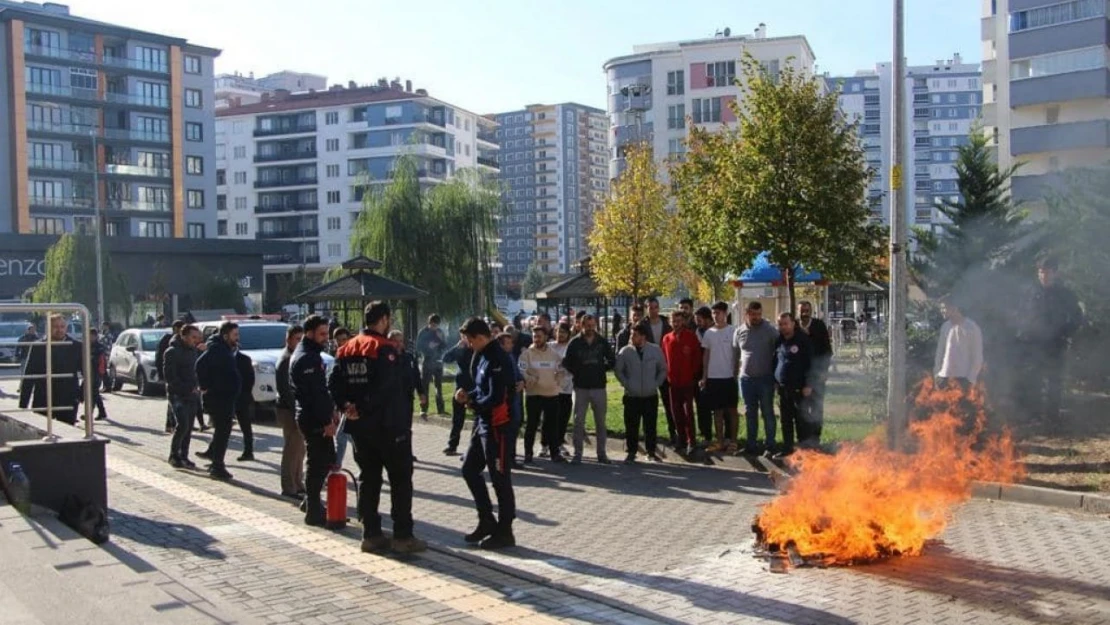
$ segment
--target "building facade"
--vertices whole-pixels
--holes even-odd
[[[216,195],[213,61],[220,50],[193,45],[185,40],[74,17],[65,5],[0,2],[0,56],[7,71],[0,81],[0,113],[6,121],[0,128],[0,188],[5,197],[0,233],[39,234],[92,231],[96,209],[104,210],[104,233],[110,236],[201,238],[216,236]]]
[[[994,135],[998,161],[1004,168],[1019,163],[1023,164],[1012,180],[1012,192],[1016,199],[1037,200],[1058,183],[1061,170],[1105,166],[1110,157],[1110,85],[1108,7],[1106,0],[982,0],[982,14],[984,123]]]
[[[958,200],[955,165],[959,147],[967,144],[970,131],[979,118],[982,103],[981,76],[978,65],[965,63],[958,53],[952,59],[936,61],[933,65],[908,66],[905,81],[906,151],[903,156],[905,204],[909,224],[933,229],[947,220],[935,207],[943,200]],[[828,89],[839,92],[840,106],[851,119],[857,120],[868,166],[874,171],[868,194],[875,218],[889,223],[891,199],[893,78],[891,63],[879,63],[874,70],[866,70],[849,77],[826,77]]]
[[[567,274],[577,260],[588,255],[587,240],[594,212],[603,204],[608,195],[607,117],[605,111],[575,103],[535,105],[494,116],[500,126],[496,132],[500,147],[500,178],[504,191],[506,213],[500,228],[499,258],[501,265],[501,283],[512,291],[518,290],[528,268],[533,263],[545,274]]]
[[[280,72],[257,78],[252,72],[245,76],[240,73],[222,74],[215,77],[215,88],[216,108],[220,109],[235,106],[253,104],[261,101],[263,94],[272,94],[280,90],[291,92],[320,91],[327,89],[327,76],[285,70]]]
[[[611,179],[618,177],[625,167],[625,151],[632,145],[645,141],[650,144],[657,159],[683,157],[688,131],[688,119],[700,127],[713,130],[736,120],[728,105],[743,94],[733,81],[743,73],[741,59],[749,52],[770,74],[775,74],[789,63],[806,73],[812,73],[815,59],[813,52],[804,36],[766,37],[766,26],[762,24],[751,35],[732,35],[728,29],[712,38],[678,42],[635,46],[631,55],[614,58],[603,64],[607,82],[610,159],[609,174]]]
[[[399,156],[410,155],[417,160],[420,181],[428,186],[449,179],[461,168],[476,168],[494,176],[498,172],[496,122],[431,97],[423,90],[407,91],[394,85],[348,88],[335,86],[323,92],[266,95],[259,103],[222,109],[217,114],[218,234],[224,238],[295,242],[295,253],[269,255],[265,260],[268,279],[300,270],[319,275],[350,257],[350,232],[363,207],[363,196],[368,185],[387,182]]]

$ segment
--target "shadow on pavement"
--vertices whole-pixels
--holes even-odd
[[[163,548],[187,551],[199,557],[214,560],[223,560],[226,556],[210,547],[218,540],[195,526],[151,520],[111,509],[109,516],[112,533],[123,538],[147,545]]]

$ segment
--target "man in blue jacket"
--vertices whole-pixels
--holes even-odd
[[[215,479],[229,480],[233,477],[226,469],[224,460],[231,434],[232,422],[238,396],[241,389],[241,381],[234,351],[238,347],[239,327],[236,323],[226,321],[219,326],[219,332],[208,339],[206,351],[196,360],[196,372],[204,409],[210,416],[214,432],[209,448],[206,452],[198,452],[197,456],[210,460],[209,475]]]
[[[479,517],[478,529],[464,537],[467,543],[479,543],[482,549],[498,549],[515,546],[515,539],[512,532],[512,523],[515,516],[515,496],[511,481],[513,450],[508,447],[511,440],[511,401],[515,386],[515,375],[510,357],[492,338],[489,324],[477,317],[470,317],[461,329],[475,355],[470,370],[475,385],[469,392],[463,389],[456,391],[455,401],[467,404],[476,414],[476,423],[468,449],[464,458],[462,473],[475,501]],[[492,503],[482,474],[487,469],[498,501],[499,518],[494,516]]]
[[[328,341],[328,321],[321,316],[311,315],[304,322],[304,336],[294,352],[289,365],[289,380],[295,403],[295,416],[298,427],[304,436],[307,454],[307,469],[305,473],[305,524],[313,526],[324,526],[326,522],[325,513],[321,500],[321,492],[331,466],[336,463],[336,451],[334,441],[338,425],[334,403],[328,387],[327,372],[321,355]]]
[[[779,457],[793,454],[796,431],[798,441],[803,448],[816,447],[821,431],[810,425],[806,403],[812,392],[811,382],[812,370],[812,346],[808,335],[798,329],[793,313],[785,312],[778,317],[778,334],[773,355],[772,368],[780,402],[780,415],[782,422],[783,448]]]

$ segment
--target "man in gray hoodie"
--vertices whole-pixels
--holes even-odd
[[[646,451],[650,460],[658,462],[661,458],[656,454],[659,388],[666,378],[667,370],[663,352],[658,346],[650,342],[651,328],[642,322],[632,328],[630,344],[621,349],[616,362],[615,373],[624,390],[623,404],[626,433],[626,464],[635,463],[637,453],[640,423],[643,422]]]

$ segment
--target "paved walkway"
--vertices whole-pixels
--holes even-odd
[[[112,421],[98,428],[108,438],[113,545],[149,562],[162,573],[205,596],[211,596],[260,622],[436,623],[440,622],[735,623],[1110,623],[1110,521],[1106,518],[1030,506],[974,501],[960,508],[944,538],[923,557],[849,569],[802,569],[783,575],[769,573],[765,563],[751,556],[750,521],[773,490],[762,474],[674,464],[623,466],[541,464],[513,475],[518,491],[517,549],[495,555],[464,547],[460,537],[477,522],[456,459],[440,455],[447,431],[434,425],[416,424],[416,532],[432,543],[433,551],[404,561],[359,554],[356,526],[340,534],[303,527],[297,509],[277,496],[280,430],[267,425],[256,426],[256,463],[228,464],[236,479],[228,485],[169,468],[164,461],[168,439],[161,432],[164,402],[123,393],[107,397]],[[0,388],[12,393],[14,381],[0,381]],[[234,435],[230,455],[238,455],[239,437]],[[196,449],[208,439],[198,434]]]

